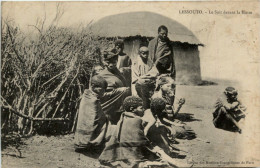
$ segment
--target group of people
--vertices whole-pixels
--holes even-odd
[[[180,121],[175,118],[185,101],[184,97],[179,100],[176,107],[174,107],[175,91],[176,86],[175,79],[176,74],[173,53],[170,41],[167,36],[169,30],[164,26],[158,27],[158,36],[149,42],[148,46],[141,46],[136,60],[132,60],[128,55],[124,53],[124,44],[122,40],[117,40],[113,49],[106,51],[102,54],[103,59],[103,63],[94,67],[90,81],[89,89],[85,90],[82,96],[78,116],[78,121],[75,136],[75,147],[77,152],[92,153],[97,154],[101,163],[112,166],[119,165],[123,167],[134,167],[143,162],[149,160],[158,160],[158,158],[165,161],[169,164],[175,165],[171,158],[180,154],[180,150],[176,146],[178,139],[186,139],[195,138],[196,135],[193,130]],[[214,116],[217,124],[222,125],[218,122],[223,116],[223,109],[224,105],[219,102],[219,108]]]

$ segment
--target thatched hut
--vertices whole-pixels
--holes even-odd
[[[201,77],[200,60],[198,46],[203,46],[203,44],[195,37],[193,33],[184,26],[176,21],[164,16],[155,13],[149,12],[134,12],[130,13],[124,13],[105,17],[94,23],[91,27],[92,32],[97,35],[101,37],[112,38],[120,38],[124,39],[125,47],[125,52],[134,60],[140,46],[148,46],[149,41],[157,35],[157,30],[160,25],[165,25],[168,29],[168,36],[172,42],[172,45],[174,53],[174,57],[176,69],[176,79],[178,83],[192,84],[196,84],[201,82]]]

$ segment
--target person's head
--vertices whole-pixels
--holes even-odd
[[[165,41],[167,39],[168,33],[168,28],[166,26],[162,25],[158,28],[158,37],[163,41]]]
[[[164,99],[162,98],[155,98],[151,100],[150,108],[153,115],[156,116],[160,116],[165,109],[166,107],[166,103]]]
[[[103,95],[106,89],[108,84],[106,80],[102,77],[98,75],[96,75],[92,77],[91,80],[90,84],[91,88],[92,91],[98,95],[101,96]]]
[[[120,40],[116,40],[115,43],[115,49],[116,49],[118,53],[122,53],[124,49],[124,44],[123,40],[119,39]]]
[[[175,92],[175,89],[176,85],[174,79],[173,79],[169,76],[161,76],[163,77],[159,77],[159,79],[157,81],[157,89],[155,90],[161,90],[163,95],[166,95],[170,97],[174,96]]]
[[[114,52],[116,51],[110,50],[112,51],[105,51],[103,55],[104,59],[104,64],[106,68],[110,71],[112,71],[118,68],[115,66],[117,65],[118,57],[118,53]]]
[[[234,87],[227,87],[224,92],[227,97],[228,100],[232,102],[232,101],[236,101],[237,99],[238,92],[237,91]]]
[[[143,114],[142,99],[136,96],[130,96],[126,97],[123,103],[124,110],[127,112],[131,112],[137,114],[135,115],[142,116]]]
[[[104,68],[100,65],[94,65],[92,72],[92,76],[98,75]]]
[[[147,60],[149,53],[149,49],[147,47],[143,46],[141,48],[140,46],[139,53],[139,54],[142,59],[143,60]]]

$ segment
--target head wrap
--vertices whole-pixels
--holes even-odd
[[[227,94],[233,95],[237,95],[238,94],[236,89],[233,87],[227,87],[224,92],[227,96]]]

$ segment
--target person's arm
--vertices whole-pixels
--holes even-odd
[[[178,103],[178,105],[175,112],[174,111],[173,116],[176,116],[179,112],[183,104],[185,104],[185,99],[183,98],[181,98]]]
[[[132,82],[130,83],[135,84],[137,82],[140,76],[140,72],[138,66],[137,68],[137,63],[136,62],[132,64],[134,65],[131,66],[132,78]]]
[[[144,135],[147,136],[149,129],[156,123],[155,120],[153,121],[149,121],[145,127],[144,130]]]
[[[225,114],[228,119],[238,128],[238,132],[241,133],[242,131],[242,130],[239,124],[229,113],[224,107],[223,109]]]
[[[224,97],[225,96],[221,96],[221,97],[217,99],[217,101],[215,105],[215,108],[219,108],[223,107],[227,110],[231,110],[237,108],[239,105],[240,104],[239,101],[236,101],[232,103],[228,103],[227,99],[226,101],[226,96]]]
[[[144,77],[157,78],[155,77],[159,76],[159,72],[155,65],[149,70],[149,71],[146,75],[142,76]]]
[[[149,130],[156,122],[156,120],[153,115],[151,111],[149,110],[151,109],[147,109],[147,111],[146,109],[142,118],[143,121],[147,122],[147,125],[145,126],[144,131],[145,136],[147,135]]]
[[[166,118],[162,118],[164,119],[162,120],[170,125],[179,126],[184,126],[181,124],[175,123],[171,121]]]
[[[236,108],[237,106],[238,108],[239,102],[235,101],[237,102],[229,103],[225,103],[224,106],[226,110],[231,110]]]

